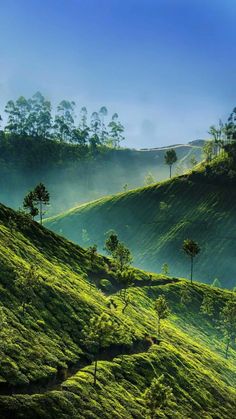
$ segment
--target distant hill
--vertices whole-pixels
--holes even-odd
[[[191,238],[199,242],[201,253],[196,259],[195,266],[195,278],[210,283],[217,277],[225,287],[232,287],[236,285],[235,245],[236,241],[236,177],[235,164],[226,156],[216,158],[211,164],[205,166],[200,164],[199,168],[188,174],[157,184],[101,199],[75,208],[56,217],[47,220],[46,225],[53,230],[78,243],[83,244],[83,230],[90,239],[89,243],[96,243],[103,252],[105,236],[109,230],[115,230],[119,236],[130,248],[134,256],[134,263],[139,267],[159,272],[164,263],[168,264],[171,272],[175,275],[186,276],[189,271],[189,260],[181,249],[184,238]]]
[[[157,182],[168,177],[168,168],[164,163],[164,149],[144,151],[125,149],[111,149],[103,146],[93,150],[87,146],[63,143],[53,140],[26,137],[10,136],[0,131],[0,201],[7,205],[17,209],[21,206],[24,197],[38,182],[44,182],[50,192],[51,198],[50,215],[63,211],[81,203],[98,198],[105,195],[122,191],[125,185],[129,189],[145,185],[145,178],[150,172]],[[194,155],[197,161],[201,161],[201,148],[193,145],[181,145],[177,150],[179,170],[184,170],[191,166],[190,159]]]
[[[234,419],[236,406],[236,347],[231,345],[228,360],[224,359],[225,345],[222,333],[216,326],[221,308],[235,296],[230,292],[195,283],[191,286],[188,281],[143,272],[136,270],[133,286],[126,291],[130,302],[126,310],[122,314],[123,304],[119,290],[120,286],[118,272],[112,261],[96,254],[92,259],[89,252],[31,221],[26,217],[0,205],[0,357],[0,419],[14,418],[41,419],[59,418],[104,419],[142,419],[150,417],[144,394],[154,379],[163,375],[164,385],[172,388],[175,404],[168,407],[168,416],[172,418],[191,419],[207,418]],[[91,318],[104,314],[115,326],[115,335],[98,354],[97,384],[94,386],[94,353],[88,343],[89,330],[93,330]],[[165,296],[171,311],[169,318],[162,322],[161,340],[156,339],[156,327],[157,319],[154,309],[154,301],[161,295]],[[215,315],[213,319],[199,311],[205,296],[211,297],[214,304]],[[128,193],[127,200],[131,197],[135,193]],[[104,283],[111,285],[104,288]]]

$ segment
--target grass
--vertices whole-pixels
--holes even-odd
[[[108,230],[115,230],[121,239],[132,251],[135,265],[143,269],[159,272],[164,263],[168,264],[172,275],[185,277],[189,275],[190,262],[182,250],[183,239],[191,238],[197,241],[202,249],[195,261],[194,278],[210,284],[217,277],[224,287],[234,287],[236,274],[234,250],[236,237],[234,231],[236,227],[235,210],[236,191],[234,178],[222,174],[227,161],[225,157],[218,157],[209,166],[211,173],[207,173],[204,165],[200,164],[196,170],[185,175],[147,187],[134,190],[100,199],[78,207],[45,221],[46,226],[56,232],[82,245],[97,244],[100,252],[103,252],[105,238]],[[89,242],[84,243],[82,231],[86,231]]]
[[[131,301],[123,315],[115,270],[111,270],[110,260],[98,255],[92,263],[85,250],[35,223],[26,221],[24,217],[0,205],[0,307],[5,319],[0,331],[1,342],[0,383],[0,418],[7,418],[110,418],[146,418],[148,414],[144,400],[144,393],[154,377],[164,374],[165,382],[171,386],[178,403],[171,417],[184,418],[234,418],[236,401],[236,348],[231,346],[229,361],[224,358],[225,345],[222,334],[212,319],[200,314],[200,306],[204,295],[209,292],[214,300],[216,311],[220,310],[227,300],[233,296],[231,292],[196,283],[192,287],[188,281],[181,279],[176,282],[170,278],[153,274],[150,284],[150,273],[136,270],[136,285],[128,290]],[[156,336],[156,318],[154,308],[154,300],[164,293],[171,309],[171,316],[162,324],[162,340],[160,345],[154,345],[140,353],[131,353],[113,358],[111,349],[111,359],[98,361],[98,386],[93,386],[93,364],[81,365],[79,361],[91,358],[85,342],[84,330],[93,314],[107,312],[122,324],[126,335],[130,334],[134,342]],[[16,285],[19,275],[32,265],[36,266],[40,279],[23,316],[22,310],[22,293]],[[59,371],[66,371],[77,364],[73,374],[59,385],[53,385]],[[112,296],[102,292],[97,286],[102,278],[108,278],[112,284]],[[182,287],[188,287],[192,301],[181,305],[180,296]],[[108,309],[108,302],[111,296],[117,304],[117,309]],[[14,219],[14,229],[9,228],[9,217]],[[4,395],[8,390],[22,394]],[[120,344],[123,339],[118,337],[115,343]]]

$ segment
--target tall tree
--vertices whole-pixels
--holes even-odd
[[[120,284],[122,287],[120,296],[124,304],[122,311],[122,313],[124,313],[130,302],[130,297],[127,293],[128,288],[132,287],[134,285],[135,277],[134,271],[131,269],[127,269],[123,272],[120,272],[119,276],[118,274],[118,280]]]
[[[113,341],[115,330],[115,325],[112,317],[105,313],[104,313],[99,316],[95,316],[90,319],[89,326],[85,328],[84,332],[85,336],[85,341],[92,349],[95,355],[94,372],[94,385],[96,385],[97,379],[97,372],[98,358],[100,351],[110,345]]]
[[[62,100],[64,101],[61,101],[57,108],[57,113],[55,117],[55,125],[54,123],[55,132],[56,136],[62,141],[66,141],[72,142],[73,140],[73,131],[75,128],[74,122],[75,116],[74,112],[75,108],[75,103],[76,102],[72,101]]]
[[[27,123],[28,127],[28,132],[33,136],[44,138],[49,138],[52,127],[51,105],[50,101],[47,101],[41,93],[37,91],[29,101],[30,110]]]
[[[193,263],[194,259],[199,253],[201,249],[200,248],[198,244],[198,243],[193,240],[189,239],[185,239],[183,243],[183,249],[185,253],[189,256],[190,256],[191,261],[191,265],[190,274],[191,283],[192,285],[193,271]]]
[[[34,217],[38,215],[39,211],[37,207],[35,205],[35,195],[33,191],[30,191],[25,197],[23,201],[23,208],[29,211],[29,213],[34,220]]]
[[[163,374],[157,378],[154,378],[151,383],[151,386],[145,391],[144,396],[145,402],[150,414],[149,419],[168,418],[173,418],[173,412],[176,408],[176,400],[174,396],[172,388],[164,383],[164,376]]]
[[[107,116],[108,112],[106,107],[104,106],[102,106],[99,111],[99,113],[101,124],[101,143],[103,144],[105,141],[107,136],[107,132],[105,122],[105,117]]]
[[[175,150],[174,149],[171,149],[167,150],[164,156],[165,162],[169,167],[170,173],[170,179],[172,176],[172,168],[173,164],[177,162],[177,155]]]
[[[132,256],[130,251],[123,243],[119,242],[114,252],[113,253],[113,257],[115,260],[117,264],[118,269],[122,272],[132,263]]]
[[[228,358],[228,353],[231,341],[232,342],[234,338],[235,340],[236,332],[236,299],[233,298],[227,302],[223,308],[221,312],[221,326],[225,335],[226,343],[225,357]]]
[[[108,237],[105,242],[105,249],[108,254],[113,255],[113,254],[116,250],[119,243],[119,240],[117,234],[112,232]]]
[[[166,319],[169,315],[170,314],[170,310],[166,299],[164,295],[159,296],[155,302],[155,306],[154,306],[157,316],[157,334],[159,338],[160,336],[161,324],[161,320],[162,320]]]
[[[34,199],[34,203],[38,208],[40,220],[41,226],[42,224],[43,214],[45,213],[44,206],[49,205],[50,199],[50,195],[45,186],[43,183],[39,183],[35,188],[33,191]]]
[[[112,140],[113,147],[115,148],[119,148],[120,146],[120,142],[124,140],[124,136],[123,135],[124,131],[124,127],[120,122],[118,118],[119,118],[117,113],[114,113],[111,121],[108,125],[109,129],[110,129],[109,134]]]

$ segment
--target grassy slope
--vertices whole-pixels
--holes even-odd
[[[112,297],[117,301],[118,309],[111,312],[123,324],[129,334],[132,329],[133,340],[144,338],[144,334],[155,335],[156,322],[152,301],[163,292],[166,296],[172,309],[172,315],[165,324],[161,346],[153,345],[148,351],[131,355],[125,355],[123,360],[118,356],[112,362],[104,361],[99,362],[98,385],[95,389],[92,385],[92,366],[87,366],[68,379],[58,389],[39,394],[27,395],[0,396],[0,417],[31,418],[144,418],[146,414],[143,398],[143,393],[155,376],[164,373],[166,382],[172,385],[178,404],[172,417],[187,418],[234,418],[236,394],[234,389],[236,382],[236,350],[231,348],[229,361],[224,360],[224,347],[221,334],[212,322],[198,312],[204,293],[214,293],[214,300],[218,309],[231,296],[230,292],[210,288],[196,283],[191,289],[192,300],[187,307],[180,305],[180,288],[191,285],[183,280],[176,283],[161,285],[160,277],[154,275],[152,286],[134,287],[129,290],[132,302],[123,316],[121,313],[121,303],[118,293]],[[107,261],[98,256],[92,267],[87,254],[79,247],[57,236],[34,223],[24,226],[24,218],[17,216],[11,211],[0,206],[0,260],[1,264],[0,283],[0,296],[8,324],[9,338],[0,349],[1,353],[0,372],[1,381],[0,390],[8,389],[9,384],[17,386],[23,384],[30,389],[32,383],[38,383],[38,391],[42,392],[48,379],[56,374],[58,369],[77,362],[87,349],[83,344],[83,328],[94,313],[110,312],[107,306],[107,297],[95,287],[90,287],[87,277],[95,279],[105,277],[115,281],[115,273],[109,271]],[[21,267],[27,268],[30,264],[35,264],[41,276],[40,285],[23,317],[18,291],[14,284]],[[11,233],[8,225],[10,216],[15,218],[17,225]],[[144,273],[136,272],[140,282],[148,276]]]
[[[52,140],[4,136],[0,130],[0,154],[1,158],[0,173],[0,202],[17,209],[21,206],[24,196],[41,181],[47,186],[51,197],[51,204],[49,210],[50,215],[54,215],[80,203],[123,190],[123,186],[128,183],[128,189],[144,185],[146,175],[151,171],[154,177],[160,180],[165,179],[168,175],[168,168],[164,163],[164,156],[165,150],[158,150],[142,151],[127,149],[120,149],[116,150],[102,147],[93,156],[87,148],[74,144],[62,143]],[[195,155],[199,162],[202,148],[193,144],[176,148],[179,163],[182,159],[184,167],[189,167],[191,156]]]
[[[199,170],[192,174],[175,178],[152,186],[105,198],[81,206],[61,215],[47,220],[46,225],[53,230],[79,243],[83,243],[82,229],[86,229],[90,239],[90,243],[97,243],[101,252],[103,250],[105,235],[110,229],[115,230],[123,241],[129,246],[134,256],[134,261],[136,265],[144,269],[159,271],[163,263],[168,263],[173,274],[183,276],[189,275],[189,261],[181,250],[183,239],[192,238],[198,241],[201,247],[201,253],[196,259],[194,277],[211,283],[216,276],[227,287],[236,286],[236,270],[234,261],[235,233],[236,226],[235,209],[236,195],[235,182],[222,183],[205,177],[201,166]]]

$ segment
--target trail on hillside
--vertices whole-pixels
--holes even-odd
[[[89,358],[89,354],[86,355],[83,355],[77,363],[73,365],[69,365],[68,368],[58,369],[54,377],[49,379],[45,379],[40,382],[36,382],[25,385],[11,385],[4,383],[0,383],[0,396],[10,396],[24,394],[30,395],[47,393],[54,390],[63,391],[62,385],[67,379],[76,374],[84,368],[90,365],[94,362]],[[156,337],[148,337],[134,342],[131,346],[119,345],[113,345],[101,351],[97,357],[97,361],[113,361],[113,359],[119,356],[139,354],[143,352],[147,352],[150,347],[153,343],[157,343]]]

